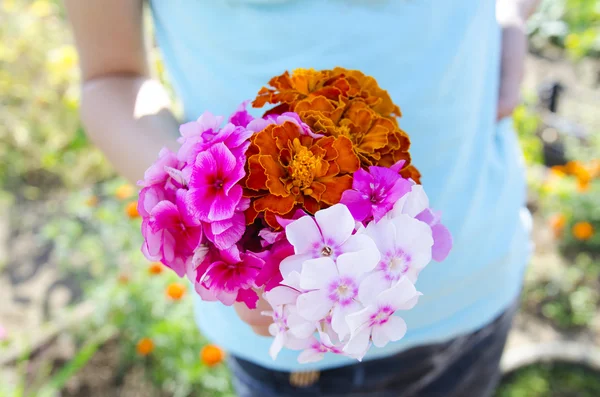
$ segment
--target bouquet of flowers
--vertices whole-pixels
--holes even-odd
[[[400,110],[373,78],[354,70],[336,69],[319,71],[299,69],[270,79],[269,86],[261,89],[251,106],[275,105],[260,118],[254,118],[246,111],[246,101],[224,123],[224,118],[206,112],[197,120],[180,126],[181,144],[177,154],[163,148],[157,161],[145,173],[137,209],[142,216],[143,252],[148,259],[161,262],[182,277],[188,278],[203,301],[219,301],[227,306],[239,301],[255,309],[260,295],[271,305],[273,323],[269,329],[274,338],[270,353],[274,359],[283,347],[300,350],[299,362],[318,361],[328,352],[361,359],[372,344],[380,347],[404,337],[407,326],[397,312],[413,308],[421,294],[414,288],[420,271],[432,260],[443,261],[452,246],[451,234],[440,222],[440,214],[431,209],[417,170],[411,163],[409,137],[398,125]]]

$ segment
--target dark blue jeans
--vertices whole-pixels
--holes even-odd
[[[303,397],[316,396],[331,397],[342,396],[357,397],[361,396],[370,397],[418,397],[487,397],[491,396],[500,378],[499,365],[502,354],[517,306],[515,304],[490,324],[473,333],[464,335],[444,343],[422,346],[411,349],[390,357],[323,371],[319,373],[319,378],[312,384],[302,387],[293,386],[290,382],[290,373],[270,370],[241,359],[232,357],[230,363],[236,389],[240,397]]]

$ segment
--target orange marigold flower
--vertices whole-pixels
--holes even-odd
[[[154,263],[151,263],[148,269],[148,272],[152,275],[156,275],[161,274],[163,270],[163,266],[161,263],[157,262],[152,262]]]
[[[302,134],[300,127],[295,123],[288,121],[281,125],[272,124],[253,136],[248,151],[247,175],[244,180],[245,188],[244,196],[251,198],[251,206],[246,212],[246,217],[249,224],[254,222],[259,213],[263,213],[266,221],[272,228],[279,228],[276,216],[291,216],[295,209],[302,208],[313,214],[320,209],[338,203],[343,192],[352,187],[352,173],[360,168],[359,158],[354,154],[352,144],[345,136],[314,138]]]
[[[549,224],[553,232],[555,238],[556,238],[560,237],[563,231],[566,224],[566,216],[561,213],[560,213],[552,215],[549,219]]]
[[[215,345],[209,344],[202,348],[200,353],[200,357],[203,363],[209,366],[213,366],[218,364],[223,361],[225,355],[223,351]]]
[[[600,178],[600,159],[593,159],[595,160],[591,160],[588,166],[589,171],[593,179],[594,178]]]
[[[134,187],[128,184],[125,184],[118,187],[115,192],[115,197],[121,200],[124,200],[130,197],[134,194]]]
[[[140,215],[137,208],[137,202],[133,201],[127,204],[125,208],[125,211],[129,218],[134,219],[134,218],[138,218]]]
[[[565,167],[566,166],[552,166],[550,169],[550,173],[555,176],[558,177],[563,177],[567,175],[567,171]]]
[[[177,301],[181,299],[185,293],[186,292],[186,288],[183,284],[179,283],[172,283],[167,286],[166,292],[167,296],[173,300]]]
[[[146,356],[153,352],[154,348],[154,342],[149,338],[146,337],[139,340],[136,346],[136,350],[138,354],[142,356]]]
[[[119,275],[117,280],[119,284],[125,285],[126,284],[129,282],[129,276],[126,274],[123,273]]]
[[[92,195],[85,200],[85,205],[89,207],[95,207],[98,205],[99,201],[98,197],[94,195]]]
[[[253,103],[254,107],[261,107],[268,103],[278,105],[265,114],[292,111],[298,113],[300,117],[315,132],[336,137],[344,136],[350,139],[363,167],[376,165],[388,167],[403,159],[407,169],[410,165],[410,156],[408,150],[411,144],[408,135],[398,127],[397,119],[401,114],[400,109],[392,102],[388,93],[379,87],[375,79],[358,71],[336,68],[332,70],[319,71],[300,69],[294,71],[291,75],[287,72],[270,80],[269,84],[272,88],[262,88]],[[414,167],[406,173],[417,177],[421,176]]]
[[[589,240],[594,234],[594,229],[592,225],[588,222],[578,222],[573,226],[572,231],[574,237],[579,240]]]

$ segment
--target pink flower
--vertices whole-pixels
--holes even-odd
[[[2,342],[8,339],[8,332],[1,324],[0,326],[0,342]]]
[[[181,277],[186,273],[185,264],[192,255],[202,240],[202,228],[199,222],[189,213],[184,201],[185,190],[178,190],[175,203],[165,200],[161,201],[153,207],[149,217],[142,222],[142,233],[145,240],[141,250],[149,260],[159,260],[172,269]]]
[[[383,219],[378,222],[372,222],[367,225],[366,234],[373,239],[382,257],[374,272],[365,279],[362,286],[363,291],[371,291],[375,293],[391,287],[396,282],[405,276],[411,283],[415,283],[420,272],[431,260],[433,240],[431,229],[427,224],[403,214],[391,219]]]
[[[181,136],[177,141],[182,144],[176,156],[182,161],[190,163],[194,163],[196,153],[192,153],[197,143],[202,143],[209,142],[213,139],[220,127],[224,119],[222,116],[215,116],[209,112],[205,112],[195,121],[189,122],[181,125],[179,129]]]
[[[156,184],[151,186],[145,187],[140,191],[138,201],[138,211],[142,217],[146,218],[149,217],[151,212],[156,205],[160,202],[166,199],[165,189]]]
[[[429,208],[429,200],[422,186],[418,185],[413,185],[410,192],[397,201],[393,208],[387,215],[388,218],[393,218],[400,214],[405,214],[422,221],[428,224],[431,228],[434,241],[432,252],[432,256],[435,261],[440,262],[446,258],[450,251],[453,244],[451,235],[449,231],[445,226],[441,224],[441,213],[435,212]]]
[[[303,263],[300,275],[300,287],[307,292],[301,294],[297,301],[298,312],[301,316],[310,321],[320,321],[325,318],[331,313],[331,326],[342,341],[349,332],[345,319],[348,314],[363,309],[359,301],[360,285],[365,276],[375,268],[380,258],[379,251],[374,247],[370,249],[365,249],[357,252],[341,254],[335,263],[330,257],[325,257],[308,260]]]
[[[410,191],[411,185],[409,181],[404,179],[396,172],[388,168],[383,167],[371,166],[368,172],[362,169],[355,171],[352,189],[344,192],[340,202],[348,206],[349,210],[357,221],[369,221],[373,218],[376,222],[383,217],[391,210],[398,199]]]
[[[434,243],[432,249],[432,259],[438,262],[442,262],[448,255],[452,247],[453,243],[452,236],[449,230],[445,226],[440,223],[441,219],[441,213],[432,211],[431,209],[427,208],[418,215],[415,218],[426,223],[431,227]]]
[[[300,293],[296,290],[283,286],[279,286],[264,294],[265,298],[273,308],[273,311],[261,313],[264,315],[270,315],[273,319],[273,323],[269,327],[269,332],[275,337],[269,351],[272,358],[275,359],[282,348],[287,347],[294,350],[299,350],[308,347],[313,334],[316,330],[316,323],[308,321],[300,316],[298,314],[295,303]]]
[[[316,212],[314,218],[308,215],[292,222],[285,227],[287,239],[294,247],[295,254],[283,260],[281,264],[281,271],[284,278],[291,272],[300,272],[302,265],[306,260],[318,258],[327,257],[335,261],[340,254],[347,252],[354,252],[373,247],[373,241],[365,235],[359,234],[353,234],[355,229],[355,221],[347,207],[342,204],[338,204]]]
[[[251,116],[247,110],[247,105],[251,102],[248,100],[240,104],[234,113],[230,117],[229,122],[236,126],[238,126],[246,128],[250,122],[254,120],[254,117]]]
[[[228,249],[216,251],[212,252],[212,257],[207,260],[197,269],[198,281],[214,295],[219,300],[226,305],[232,305],[238,298],[245,303],[251,308],[255,308],[258,297],[252,288],[256,287],[255,282],[256,277],[264,265],[264,261],[253,253],[240,253],[235,244]],[[241,296],[238,296],[240,290],[250,290],[242,292]]]
[[[256,278],[256,286],[264,286],[265,291],[269,291],[279,285],[283,279],[280,270],[280,265],[281,261],[290,256],[293,255],[294,251],[293,246],[286,240],[282,240],[275,243],[269,250],[264,253],[264,258],[265,263],[261,271]]]
[[[249,206],[249,199],[243,197],[238,204],[232,217],[227,219],[210,223],[204,223],[204,231],[207,238],[210,241],[219,249],[226,249],[240,241],[246,229],[244,212]]]
[[[138,182],[138,186],[146,187],[154,185],[163,185],[166,183],[170,176],[166,169],[169,168],[179,169],[182,165],[175,154],[165,147],[159,153],[159,158],[154,164],[147,169],[144,175],[144,179]]]
[[[346,317],[346,321],[351,331],[350,339],[343,349],[344,353],[361,360],[372,342],[376,347],[384,347],[388,342],[400,340],[405,335],[407,327],[403,319],[394,315],[395,311],[412,309],[417,303],[419,295],[414,286],[407,278],[402,278],[398,283],[378,295],[363,309]]]
[[[307,363],[314,362],[318,362],[324,358],[325,353],[343,354],[342,347],[344,346],[336,345],[332,342],[330,337],[327,333],[319,332],[319,339],[313,338],[308,348],[301,352],[298,357],[298,362],[302,364]]]
[[[242,196],[242,187],[237,184],[244,175],[244,163],[234,156],[224,143],[217,143],[206,151],[198,154],[191,177],[187,203],[198,218],[204,222],[211,222],[220,221],[232,218]]]

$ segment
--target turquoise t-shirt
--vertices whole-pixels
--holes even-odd
[[[422,173],[422,180],[433,208],[443,211],[443,220],[453,234],[455,247],[444,263],[432,262],[421,274],[416,287],[424,294],[415,309],[402,314],[409,327],[405,338],[382,348],[372,348],[364,360],[387,356],[414,346],[438,342],[481,328],[510,305],[518,296],[530,250],[529,233],[529,215],[524,208],[525,188],[522,158],[510,119],[496,122],[496,105],[499,82],[500,30],[495,17],[495,0],[151,0],[157,38],[171,79],[184,107],[187,120],[195,119],[206,110],[228,116],[244,99],[251,99],[271,77],[299,67],[321,69],[338,66],[360,70],[375,77],[402,110],[401,127],[411,136],[413,161]],[[272,339],[255,335],[236,315],[233,308],[197,299],[195,316],[202,333],[231,353],[264,366],[279,370],[322,369],[354,363],[349,359],[331,354],[318,363],[301,365],[296,362],[297,352],[284,350],[274,362],[267,353]]]

